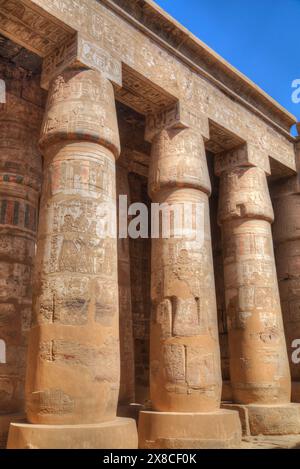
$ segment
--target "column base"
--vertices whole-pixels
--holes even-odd
[[[14,422],[25,422],[25,418],[24,414],[5,414],[1,415],[0,413],[0,449],[5,449],[6,447],[9,429],[11,423]]]
[[[293,381],[292,384],[292,399],[291,399],[293,403],[300,403],[300,382],[298,381]]]
[[[47,425],[25,424],[11,424],[9,432],[7,447],[9,449],[137,449],[138,445],[138,441],[136,423],[133,419],[117,418],[115,420],[98,424],[82,425]]]
[[[211,449],[238,448],[241,443],[241,428],[238,413],[222,409],[218,411],[210,413],[187,413],[143,411],[140,413],[138,429],[139,437],[139,448],[144,449]]]
[[[244,436],[271,435],[293,435],[300,434],[300,405],[295,403],[276,405],[255,405],[229,404],[222,404],[222,408],[230,410],[235,410],[239,412],[240,419]]]

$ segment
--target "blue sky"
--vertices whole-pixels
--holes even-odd
[[[291,86],[292,81],[300,78],[300,0],[156,0],[157,3],[193,33],[251,79],[300,120],[300,104],[293,104],[291,97],[293,90]]]

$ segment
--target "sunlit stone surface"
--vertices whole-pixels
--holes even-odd
[[[300,402],[299,223],[299,139],[289,135],[295,118],[148,0],[142,2],[115,0],[0,0],[0,447],[13,448],[125,448],[203,448],[296,447],[300,439]],[[126,195],[130,204],[144,204],[146,227],[135,223],[143,236],[118,238],[119,195]],[[169,238],[161,230],[151,239],[155,226],[150,204],[165,204],[171,211]],[[178,207],[184,208],[185,230],[178,236],[175,212]],[[124,217],[130,226],[139,212],[132,211]]]

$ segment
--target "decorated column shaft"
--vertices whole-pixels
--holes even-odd
[[[292,379],[292,402],[300,402],[300,374],[299,355],[297,351],[300,346],[300,315],[299,311],[300,303],[300,196],[299,174],[295,174],[294,176],[281,179],[272,185],[272,199],[275,215],[275,222],[273,228],[273,232],[275,244],[275,253],[282,310]],[[298,171],[300,170],[300,145],[298,141],[296,145],[296,159]]]
[[[242,159],[247,156],[247,150],[243,147],[230,154],[219,156],[220,191],[219,208],[219,222],[222,227],[225,288],[230,354],[230,375],[234,402],[246,404],[278,404],[290,402],[290,377],[279,297],[271,228],[274,216],[268,188],[265,170],[256,166],[248,166]],[[233,161],[236,157],[237,164],[232,167],[226,165],[227,161]]]
[[[34,261],[39,198],[41,181],[42,162],[38,147],[38,138],[43,110],[36,105],[22,99],[16,91],[21,89],[15,85],[21,80],[26,88],[26,93],[30,93],[32,89],[32,81],[21,71],[8,65],[4,73],[7,85],[6,104],[0,104],[0,351],[0,447],[5,445],[10,422],[24,416],[24,395],[27,343],[31,318],[32,296],[32,269]]]

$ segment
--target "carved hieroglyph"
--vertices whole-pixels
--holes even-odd
[[[53,424],[76,424],[94,423],[115,419],[119,388],[119,344],[117,262],[117,242],[115,236],[110,236],[116,224],[115,158],[119,155],[119,142],[113,89],[111,83],[97,72],[90,70],[69,68],[58,76],[51,84],[40,142],[44,155],[44,177],[38,235],[38,242],[34,281],[34,320],[30,335],[29,354],[29,367],[27,377],[27,417],[30,423]]]
[[[293,355],[299,347],[299,343],[293,346],[293,342],[300,339],[300,195],[299,174],[292,177],[281,180],[272,185],[272,198],[275,215],[275,221],[273,229],[273,233],[275,245],[275,253],[280,294],[286,337],[292,380],[292,402],[300,402],[300,366],[294,358],[293,360]],[[300,146],[298,141],[296,148],[297,167],[300,169]]]
[[[169,239],[161,237],[152,241],[152,299],[153,307],[151,325],[150,379],[151,399],[154,410],[170,412],[198,412],[213,411],[219,408],[221,391],[221,377],[214,278],[212,257],[208,199],[210,187],[206,158],[202,136],[192,129],[170,129],[159,131],[153,140],[149,180],[149,194],[153,202],[170,204],[171,210],[177,205],[189,204],[192,208],[187,224],[188,230],[179,237],[174,237],[174,230],[171,226],[171,235]],[[195,209],[199,203],[203,216],[199,227]]]
[[[121,373],[119,399],[119,404],[127,405],[134,402],[135,392],[135,377],[134,354],[133,331],[132,313],[131,290],[130,260],[129,243],[129,238],[122,238],[118,237],[118,284],[119,290],[120,344],[120,355]],[[117,193],[117,197],[127,195],[128,205],[130,204],[130,198],[127,165],[122,163],[122,155],[118,162],[116,175]],[[127,220],[127,212],[122,214],[118,213]]]
[[[274,217],[266,177],[264,170],[257,167],[250,167],[242,165],[221,172],[219,207],[219,222],[222,227],[225,289],[230,355],[230,373],[234,402],[245,404],[281,404],[290,402],[290,377],[280,304],[272,241],[271,224]],[[218,161],[217,169],[222,167],[222,161]],[[224,155],[217,157],[222,159]]]
[[[24,413],[24,388],[28,331],[30,327],[32,296],[31,278],[35,252],[36,231],[38,215],[38,203],[41,180],[41,157],[37,147],[38,134],[41,121],[41,110],[36,106],[22,99],[20,91],[20,82],[26,80],[28,94],[32,91],[31,81],[26,78],[24,72],[14,67],[0,64],[0,72],[4,74],[8,91],[6,97],[6,104],[0,104],[0,339],[3,353],[0,365],[0,448],[4,441],[8,429],[9,419],[7,414]],[[7,418],[6,427],[1,423],[6,414]],[[6,434],[2,438],[2,430]],[[10,415],[12,421],[14,415]]]

